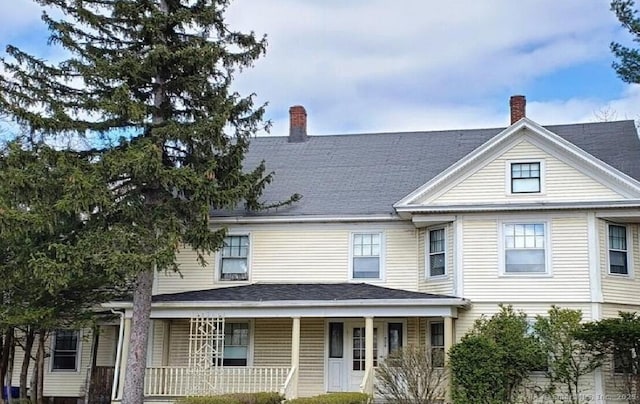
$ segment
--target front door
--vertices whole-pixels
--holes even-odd
[[[331,392],[348,391],[359,391],[365,371],[366,334],[364,321],[330,321],[328,325],[327,391]],[[403,323],[387,322],[374,322],[374,366],[378,366],[378,360],[386,356],[390,352],[403,346]]]
[[[348,378],[349,386],[349,391],[360,391],[360,386],[364,377],[365,369],[366,335],[364,324],[352,325],[348,328],[347,338],[349,351],[348,356],[349,377]],[[379,355],[384,354],[384,341],[381,330],[382,326],[374,323],[373,333],[374,331],[373,363],[374,367],[378,365]]]

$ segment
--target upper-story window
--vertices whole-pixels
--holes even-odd
[[[74,371],[78,370],[79,332],[76,330],[57,330],[54,335],[52,351],[52,371]]]
[[[615,274],[629,275],[628,255],[627,232],[627,227],[620,225],[614,225],[612,224],[608,226],[608,232],[609,246],[608,250],[609,256],[609,273]]]
[[[510,164],[511,194],[528,193],[541,193],[541,162],[515,162]]]
[[[430,230],[428,232],[428,239],[427,243],[428,249],[428,264],[427,277],[434,277],[441,276],[446,274],[446,262],[445,255],[446,257],[445,229],[443,228]]]
[[[382,262],[381,258],[382,246],[382,233],[354,233],[352,236],[352,278],[373,278],[377,279],[381,278],[381,272]]]
[[[248,280],[248,266],[249,244],[249,235],[230,235],[225,237],[223,247],[221,251],[220,274],[220,279],[233,281]]]
[[[546,227],[545,223],[505,223],[503,228],[504,242],[504,272],[508,274],[529,273],[543,273],[547,272],[546,265],[547,257]]]

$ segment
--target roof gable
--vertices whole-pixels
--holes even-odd
[[[510,149],[516,147],[524,142],[528,142],[536,148],[559,161],[591,178],[593,183],[600,187],[603,192],[595,198],[616,200],[625,199],[640,199],[640,182],[597,158],[570,142],[527,118],[523,118],[488,141],[397,202],[394,207],[400,211],[431,204],[438,203],[438,197],[449,191],[486,166]],[[585,195],[580,195],[580,200],[584,200]],[[481,197],[480,195],[471,198]]]

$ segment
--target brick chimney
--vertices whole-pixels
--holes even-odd
[[[525,96],[521,95],[515,95],[510,97],[510,104],[511,124],[513,124],[526,116],[526,100]]]
[[[304,142],[308,139],[307,132],[307,115],[306,111],[304,107],[300,105],[297,105],[290,107],[289,111],[290,117],[290,129],[289,133],[288,142]]]

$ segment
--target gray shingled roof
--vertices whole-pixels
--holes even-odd
[[[250,302],[281,301],[337,301],[383,299],[388,300],[438,299],[456,298],[451,296],[424,293],[388,288],[362,283],[332,283],[292,284],[288,283],[274,284],[258,284],[249,285],[167,294],[153,296],[153,302],[235,301]]]
[[[267,170],[275,172],[274,181],[265,189],[263,201],[270,202],[283,200],[295,193],[303,194],[303,199],[292,206],[256,213],[252,215],[339,215],[394,214],[393,204],[505,129],[503,128],[486,129],[399,133],[359,134],[322,136],[310,136],[308,141],[301,143],[288,143],[287,137],[261,137],[253,139],[245,163],[246,168],[253,168],[262,160],[266,160]],[[592,155],[640,181],[640,143],[633,121],[595,123],[552,126],[545,127]],[[234,216],[248,213],[236,211],[232,212],[215,212],[214,216]]]

